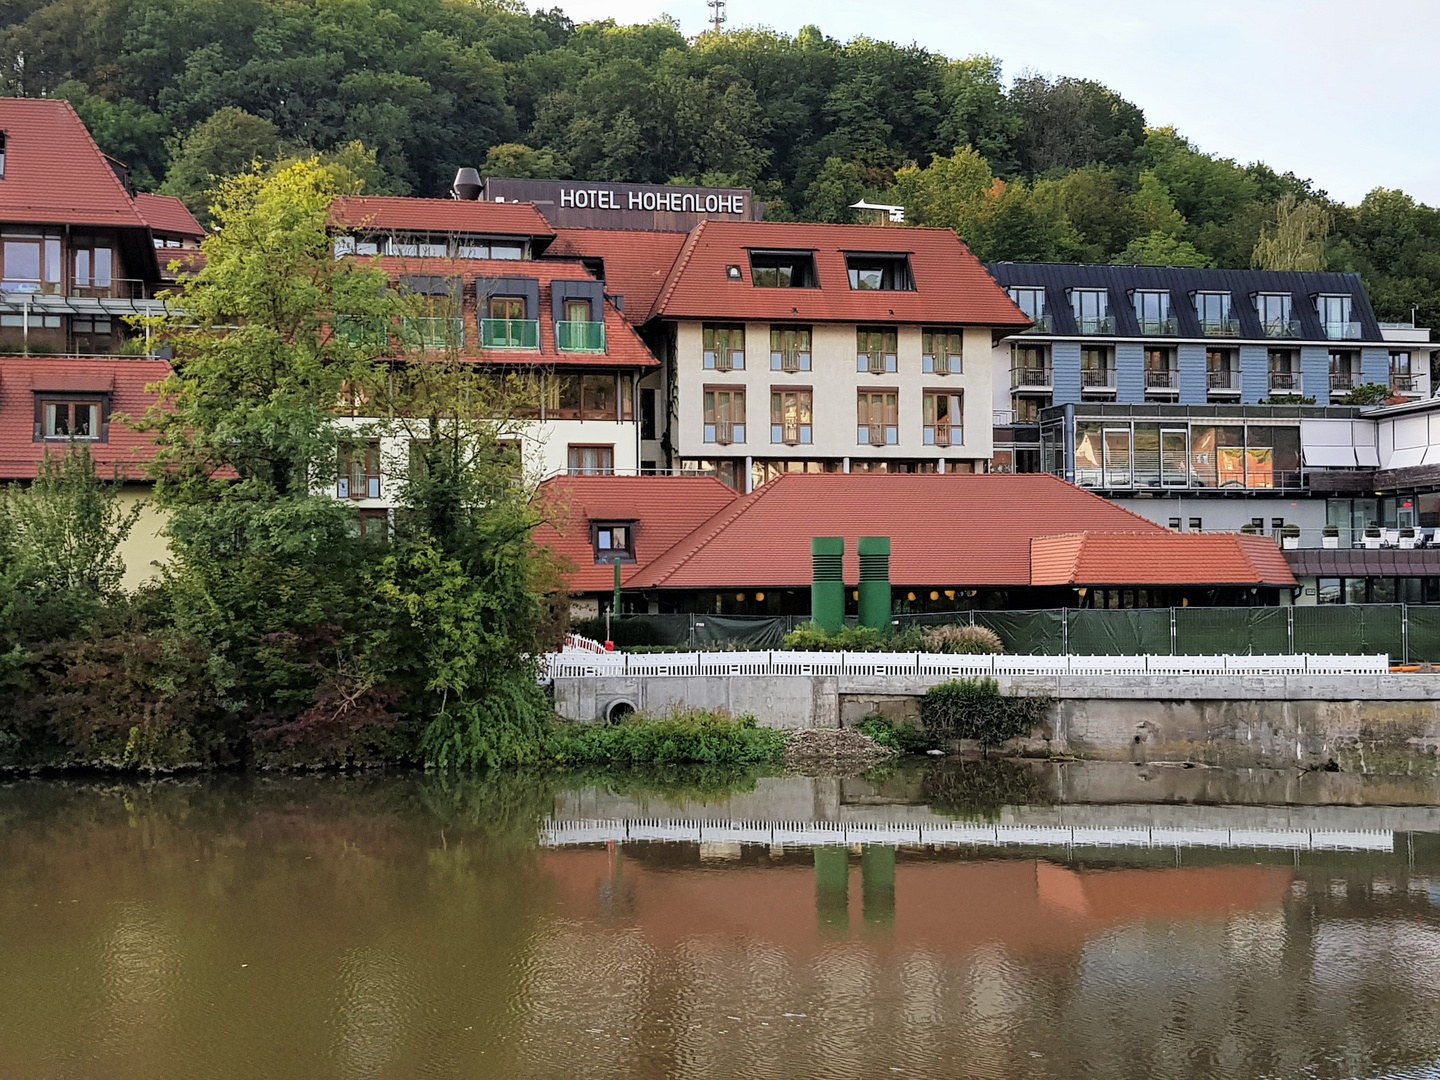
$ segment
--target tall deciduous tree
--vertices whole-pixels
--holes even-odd
[[[1294,195],[1286,195],[1276,204],[1276,224],[1264,228],[1252,255],[1252,265],[1259,269],[1293,271],[1318,271],[1326,268],[1326,241],[1330,227],[1329,216],[1322,207],[1312,201],[1298,202]]]

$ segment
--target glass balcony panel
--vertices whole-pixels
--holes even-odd
[[[1115,331],[1115,321],[1113,316],[1088,317],[1076,317],[1077,333],[1088,335],[1113,335]]]
[[[1139,320],[1139,327],[1141,335],[1154,336],[1175,336],[1177,332],[1177,322],[1173,317],[1163,319],[1145,319]]]
[[[1266,337],[1275,338],[1292,338],[1299,337],[1301,333],[1300,322],[1293,320],[1271,320],[1262,324],[1262,328]]]
[[[1034,318],[1033,324],[1023,333],[1049,333],[1053,332],[1053,318],[1048,314],[1043,314]]]
[[[1326,321],[1322,323],[1322,328],[1326,338],[1333,340],[1359,340],[1362,335],[1362,327],[1359,322],[1351,321]]]
[[[480,323],[481,333],[481,347],[488,349],[516,349],[539,350],[539,325],[538,320],[481,319]]]
[[[570,352],[579,352],[602,353],[606,349],[605,326],[603,322],[579,321],[558,321],[555,325],[557,349]]]
[[[1203,334],[1207,336],[1238,336],[1240,330],[1238,321],[1234,319],[1209,319],[1201,321],[1201,329]]]

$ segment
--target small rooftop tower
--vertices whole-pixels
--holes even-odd
[[[713,30],[717,33],[721,32],[722,24],[727,21],[727,17],[725,13],[726,0],[707,0],[707,6],[712,10],[711,21]]]
[[[474,201],[479,199],[482,189],[482,184],[477,169],[468,167],[458,169],[452,188],[452,194],[454,199],[462,201]]]

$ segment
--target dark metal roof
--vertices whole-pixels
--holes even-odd
[[[1178,338],[1204,338],[1191,297],[1196,292],[1230,292],[1232,317],[1241,325],[1237,340],[1266,341],[1280,347],[1288,340],[1326,341],[1314,300],[1318,294],[1351,295],[1353,318],[1363,326],[1360,340],[1333,342],[1337,347],[1364,342],[1378,344],[1384,340],[1359,274],[1322,272],[1312,273],[1140,266],[1007,262],[986,264],[986,268],[1002,287],[1043,287],[1046,292],[1046,311],[1051,317],[1055,335],[1077,335],[1068,289],[1107,289],[1110,312],[1116,319],[1116,337],[1141,337],[1130,294],[1137,291],[1169,291],[1171,316],[1177,320]],[[1301,323],[1300,339],[1267,338],[1263,331],[1252,298],[1257,293],[1290,293],[1292,316]]]
[[[1243,405],[1235,403],[1196,405],[1182,405],[1170,403],[1132,404],[1098,403],[1077,403],[1079,404],[1050,406],[1040,411],[1040,423],[1053,423],[1063,419],[1067,410],[1072,410],[1077,417],[1096,417],[1117,419],[1216,419],[1255,420],[1286,419],[1359,419],[1364,410],[1354,406]]]
[[[1285,556],[1295,576],[1342,577],[1381,576],[1440,576],[1440,549],[1320,549],[1285,550]]]

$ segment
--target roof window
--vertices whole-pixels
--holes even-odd
[[[915,286],[911,272],[908,256],[903,254],[850,254],[845,257],[851,290],[870,291],[913,291]]]
[[[624,522],[596,522],[592,524],[592,532],[594,555],[596,564],[635,563],[634,536],[634,521]]]
[[[815,288],[819,286],[812,252],[778,251],[750,251],[752,284],[756,287],[769,288]]]
[[[737,282],[742,280],[741,266],[732,264],[726,266],[726,277],[728,281]]]

